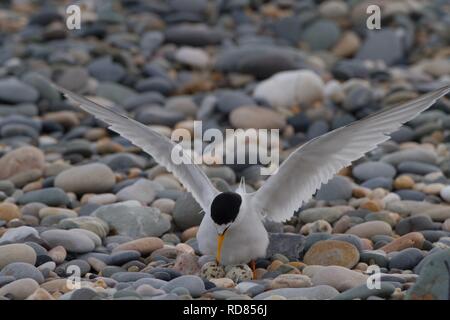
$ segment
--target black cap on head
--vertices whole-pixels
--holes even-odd
[[[237,193],[231,192],[224,192],[215,197],[211,205],[211,218],[217,225],[221,225],[230,223],[234,221],[238,215],[242,200],[241,196]]]

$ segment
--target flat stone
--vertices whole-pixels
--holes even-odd
[[[15,298],[13,299],[21,300],[25,299],[29,296],[39,288],[39,284],[34,280],[29,278],[20,279],[6,285],[0,288],[0,296],[11,295]]]
[[[230,123],[234,128],[251,129],[249,128],[260,129],[281,129],[285,127],[286,123],[285,119],[279,114],[271,109],[254,106],[242,106],[231,111],[229,118]]]
[[[39,97],[39,93],[36,89],[21,81],[13,77],[7,77],[9,78],[4,78],[0,80],[0,101],[16,104],[16,103],[33,102],[37,101]],[[20,92],[20,95],[15,93]]]
[[[357,287],[366,283],[368,276],[358,272],[339,266],[326,266],[316,272],[312,277],[312,281],[315,286],[320,285],[326,285],[331,286],[341,292],[348,290],[352,288]]]
[[[191,253],[182,253],[177,256],[173,269],[181,273],[186,275],[190,274],[191,275],[195,275],[199,273],[200,271],[200,267],[198,263],[198,258],[195,254]]]
[[[130,186],[124,188],[117,193],[117,197],[119,201],[137,200],[144,204],[150,204],[154,200],[156,195],[156,191],[163,189],[159,184],[149,180],[145,179],[140,179]]]
[[[307,70],[296,70],[294,71],[286,71],[277,73],[270,78],[259,83],[255,88],[253,95],[255,98],[267,100],[272,107],[281,108],[289,108],[298,105],[310,105],[323,98],[324,85],[322,79],[314,72]]]
[[[340,176],[336,176],[330,180],[325,184],[324,183],[317,192],[315,198],[319,200],[331,201],[336,200],[347,200],[351,198],[352,194],[352,187],[350,183],[346,178]]]
[[[344,210],[336,207],[321,207],[317,208],[311,208],[303,210],[299,213],[299,217],[302,222],[308,223],[313,222],[319,220],[324,220],[328,222],[332,223],[336,221],[344,214]]]
[[[56,176],[54,184],[55,186],[60,188],[67,192],[73,192],[78,194],[91,193],[101,193],[110,191],[115,183],[115,176],[112,170],[106,165],[99,163],[89,164],[75,167],[65,170]]]
[[[95,247],[94,241],[91,240],[88,236],[81,233],[73,232],[65,230],[48,230],[41,233],[41,237],[52,247],[60,246],[64,247],[67,251],[77,253],[83,253],[93,251]]]
[[[321,265],[326,266],[335,265],[342,266],[348,268],[352,268],[358,263],[359,259],[359,252],[357,248],[351,244],[347,242],[336,240],[317,241],[306,253],[304,257],[304,262],[309,265]]]
[[[380,248],[380,250],[382,250],[387,253],[389,253],[395,251],[400,251],[404,249],[414,247],[420,249],[421,249],[425,240],[424,236],[421,233],[417,232],[411,232],[400,237]]]
[[[105,238],[109,233],[109,227],[107,223],[100,219],[95,217],[87,216],[82,216],[74,218],[68,218],[61,220],[58,224],[58,228],[65,229],[84,229],[93,232],[101,238]]]
[[[336,289],[330,286],[326,285],[319,285],[314,287],[304,288],[285,288],[270,290],[257,295],[252,299],[257,300],[262,300],[270,298],[272,296],[280,296],[284,297],[288,299],[296,299],[319,300],[323,300],[330,299],[338,295],[339,293]]]
[[[298,259],[305,245],[305,237],[301,235],[294,234],[276,233],[269,233],[269,245],[267,251],[266,256],[270,258],[275,254],[280,253],[292,260]]]
[[[182,287],[187,289],[192,297],[199,297],[205,290],[205,286],[203,281],[199,277],[191,275],[184,275],[174,279],[170,281],[166,284],[160,288],[166,292],[170,292],[174,289],[178,287]]]
[[[115,230],[119,234],[134,237],[160,236],[169,230],[170,224],[166,218],[162,216],[158,209],[150,207],[145,207],[137,206],[130,201],[103,206],[94,211],[91,216],[97,217],[108,223],[111,230]]]
[[[430,164],[436,164],[437,160],[437,156],[435,152],[419,148],[412,149],[406,149],[398,151],[393,152],[383,156],[380,160],[391,164],[392,165],[399,165],[401,162],[406,161],[413,159],[416,161],[422,162]]]
[[[411,270],[422,260],[424,256],[421,250],[414,248],[408,248],[401,251],[392,257],[389,262],[389,268],[393,268],[403,270]]]
[[[5,276],[12,276],[16,279],[30,278],[34,280],[39,283],[44,282],[44,278],[41,272],[33,265],[28,263],[20,262],[14,262],[9,264],[2,268],[0,275]]]
[[[36,147],[30,146],[25,146],[16,149],[7,153],[7,154],[0,158],[0,179],[6,179],[18,174],[18,173],[23,172],[34,169],[43,170],[45,163],[44,155],[42,151]]]
[[[34,250],[29,246],[25,244],[8,244],[0,246],[0,270],[7,265],[16,262],[20,262],[27,263],[33,265],[35,264],[37,256]]]
[[[380,60],[384,61],[387,65],[391,65],[399,62],[402,60],[404,53],[404,46],[401,37],[393,29],[387,28],[374,33],[369,33],[367,38],[356,55],[356,59],[367,60]]]
[[[422,268],[420,272],[419,277],[414,285],[406,293],[405,299],[420,300],[448,300],[450,296],[450,289],[448,284],[450,283],[450,249],[447,249],[432,256]]]
[[[383,298],[388,298],[394,293],[395,289],[394,285],[388,282],[380,282],[380,288],[369,289],[366,284],[350,289],[339,294],[331,300],[345,300],[362,299],[366,299],[371,296],[375,296]]]
[[[275,279],[270,282],[270,288],[272,289],[287,288],[301,288],[310,287],[312,286],[312,282],[310,278],[309,277],[305,275],[295,274],[284,274],[277,276]]]
[[[19,226],[21,227],[13,228],[9,228],[0,238],[0,244],[11,243],[20,242],[18,243],[25,242],[26,240],[30,241],[37,240],[39,239],[39,234],[37,230],[35,228],[27,226]]]
[[[58,188],[47,188],[45,189],[37,190],[28,192],[23,195],[19,197],[18,202],[19,204],[24,205],[30,203],[37,202],[45,204],[49,206],[56,206],[54,207],[66,205],[71,201],[66,194],[62,189]]]
[[[135,250],[141,253],[141,255],[145,256],[150,254],[156,250],[163,248],[164,244],[162,240],[156,237],[145,237],[138,239],[123,243],[114,248],[114,252],[125,250]]]
[[[392,230],[391,226],[387,223],[383,221],[370,221],[355,225],[345,232],[348,234],[353,234],[358,236],[362,238],[371,238],[372,236],[381,234],[388,235],[392,235]]]
[[[352,172],[353,176],[362,181],[366,181],[372,178],[379,177],[393,178],[396,173],[396,169],[391,165],[387,163],[381,162],[377,162],[371,161],[373,162],[365,162],[358,165],[353,168]]]

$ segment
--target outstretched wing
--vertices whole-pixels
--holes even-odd
[[[440,98],[450,91],[450,85],[419,97],[409,102],[398,105],[394,107],[382,110],[364,118],[315,138],[296,149],[283,163],[276,174],[271,176],[260,189],[248,196],[254,207],[258,212],[269,219],[276,221],[283,221],[289,219],[302,204],[310,199],[315,192],[325,183],[329,181],[337,172],[373,149],[379,144],[389,139],[389,135],[397,130],[400,126],[431,106]]]
[[[181,148],[181,146],[176,144],[166,137],[153,130],[145,125],[126,116],[72,92],[53,83],[53,86],[71,100],[78,104],[82,109],[108,124],[110,129],[116,132],[127,139],[135,145],[139,147],[152,156],[155,160],[169,171],[173,173],[192,195],[205,211],[209,211],[210,204],[214,198],[219,192],[212,184],[204,172],[196,165],[184,158],[181,164],[176,164],[171,160],[173,148]],[[185,153],[181,153],[183,157],[187,157]]]

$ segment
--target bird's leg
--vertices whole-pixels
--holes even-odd
[[[256,280],[256,262],[255,260],[251,260],[249,264],[251,269],[252,269],[253,279],[254,280]]]

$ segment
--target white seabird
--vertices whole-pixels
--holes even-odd
[[[263,224],[264,219],[281,222],[289,219],[300,206],[310,199],[320,186],[328,181],[341,169],[348,166],[381,143],[389,139],[389,135],[397,130],[400,126],[431,106],[440,98],[450,92],[449,85],[405,103],[379,111],[350,124],[336,129],[313,139],[297,148],[279,167],[277,173],[269,177],[258,191],[250,193],[245,193],[245,186],[241,186],[234,192],[219,192],[212,184],[200,167],[194,164],[183,164],[175,165],[171,160],[171,150],[176,146],[174,142],[146,126],[126,116],[54,84],[54,86],[68,98],[78,104],[81,108],[109,125],[109,129],[116,132],[149,154],[160,164],[175,175],[200,205],[205,213],[197,234],[200,251],[204,254],[215,255],[218,262],[225,265],[232,264],[247,263],[261,257],[265,257],[269,241],[267,232]]]

